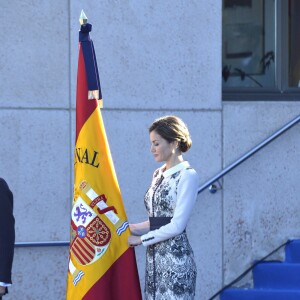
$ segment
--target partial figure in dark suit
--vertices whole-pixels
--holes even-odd
[[[12,284],[11,277],[12,264],[13,260],[14,251],[15,233],[14,226],[15,222],[13,214],[13,195],[4,179],[0,178],[0,300],[1,300],[3,295],[4,295],[8,292],[7,287]]]

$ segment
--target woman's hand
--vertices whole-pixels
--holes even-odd
[[[137,224],[129,224],[130,232],[134,235],[139,235],[139,231],[138,226]]]
[[[128,238],[128,245],[131,247],[137,246],[141,244],[142,244],[141,237],[139,236],[134,236],[130,235]]]
[[[140,236],[149,232],[150,228],[150,224],[148,220],[147,221],[140,223],[133,224],[129,224],[129,227],[132,235],[139,236]]]

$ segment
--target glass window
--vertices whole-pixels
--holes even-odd
[[[223,63],[222,70],[223,86],[236,87],[275,87],[275,16],[274,1],[250,0],[223,0],[223,43],[222,53]]]
[[[289,7],[289,41],[289,87],[300,87],[300,0],[291,0]]]
[[[300,0],[223,0],[222,53],[222,75],[223,99],[228,100],[243,99],[264,100],[287,99],[300,100]]]

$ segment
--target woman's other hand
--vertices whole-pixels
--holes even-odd
[[[132,236],[132,235],[128,237],[128,245],[131,247],[137,246],[142,244],[141,237],[139,236]]]
[[[147,221],[140,223],[133,224],[129,224],[129,227],[132,235],[139,236],[140,236],[149,232],[150,228],[150,224],[148,219]]]
[[[137,224],[129,224],[130,231],[132,234],[133,235],[139,235],[139,231],[138,226]]]

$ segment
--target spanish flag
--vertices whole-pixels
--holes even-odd
[[[87,23],[87,19],[82,10],[80,19],[81,27],[79,34],[79,50],[76,103],[76,140],[74,158],[74,196],[71,214],[71,237],[69,253],[69,267],[68,271],[66,299],[71,300],[83,299],[88,300],[92,299],[115,300],[142,300],[134,250],[128,247],[127,240],[130,233],[129,226],[111,156],[100,109],[102,105],[102,98],[94,46],[89,34],[92,28],[91,24]]]

